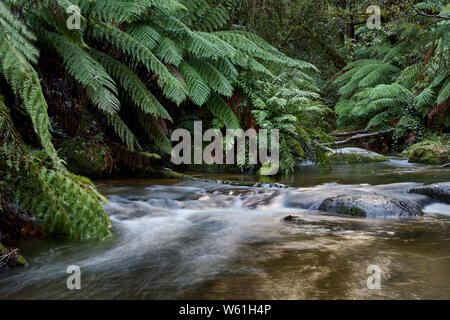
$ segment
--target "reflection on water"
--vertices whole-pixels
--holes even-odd
[[[111,201],[106,207],[111,216],[115,238],[101,243],[74,243],[47,241],[38,241],[25,245],[22,252],[30,259],[30,266],[0,273],[0,298],[57,299],[79,298],[84,299],[112,298],[119,299],[414,299],[450,299],[450,225],[449,206],[423,196],[406,193],[409,188],[425,182],[450,181],[449,170],[426,166],[412,166],[399,160],[384,164],[347,166],[319,171],[304,167],[292,180],[285,179],[280,181],[291,185],[286,189],[267,189],[248,187],[236,187],[199,182],[167,180],[99,182],[99,188]],[[384,194],[414,201],[423,207],[426,213],[424,217],[402,220],[363,219],[329,215],[316,211],[318,204],[329,195],[350,193]],[[76,292],[66,289],[66,268],[70,265],[79,265],[82,272],[82,290]],[[381,290],[369,290],[366,285],[368,265],[378,265],[382,272]],[[287,222],[282,219],[288,215],[298,216],[297,222]],[[252,177],[238,177],[250,181]]]
[[[307,186],[314,186],[330,182],[334,182],[342,184],[384,184],[404,182],[434,183],[441,182],[450,181],[450,168],[444,169],[437,166],[409,163],[403,158],[391,157],[389,162],[363,164],[335,165],[322,168],[310,165],[302,165],[298,167],[296,174],[290,176],[270,177],[264,178],[269,182],[279,182],[290,185],[302,187]],[[240,176],[221,174],[207,174],[208,178],[213,179],[219,179],[254,181],[254,176]],[[201,177],[206,177],[203,173]]]

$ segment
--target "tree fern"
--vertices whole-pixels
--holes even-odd
[[[35,158],[34,154],[30,153],[16,133],[6,107],[0,98],[0,147],[7,152],[0,153],[0,174],[1,180],[0,189],[18,203],[22,209],[32,212],[42,227],[43,231],[49,234],[61,234],[71,238],[86,239],[101,239],[110,235],[109,228],[110,223],[106,213],[99,201],[106,201],[92,186],[87,184],[69,173],[64,168],[48,169],[42,160]]]
[[[0,70],[4,75],[7,81],[13,90],[15,94],[19,95],[23,100],[25,109],[32,120],[34,130],[39,138],[44,149],[52,160],[57,161],[58,159],[56,151],[52,145],[50,132],[51,126],[49,118],[47,114],[47,104],[43,95],[37,74],[25,57],[13,46],[4,32],[0,28]]]

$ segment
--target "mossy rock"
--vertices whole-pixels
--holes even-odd
[[[355,163],[384,162],[390,160],[386,156],[360,148],[341,148],[343,149],[338,149],[331,152],[327,154],[332,163],[342,164]]]
[[[61,144],[59,152],[61,158],[65,160],[70,171],[78,175],[93,177],[101,176],[107,170],[107,159],[110,159],[111,157],[108,147],[102,143],[97,141],[87,141],[82,138],[78,137],[73,139],[65,141]]]
[[[450,162],[450,149],[446,147],[442,146],[434,145],[422,145],[414,148],[407,152],[409,157],[408,160],[410,163],[414,163],[435,164],[435,165],[444,164]]]

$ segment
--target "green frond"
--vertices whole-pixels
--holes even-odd
[[[57,153],[51,141],[51,133],[50,135],[51,126],[47,111],[48,106],[44,97],[42,91],[38,76],[36,72],[24,56],[13,46],[4,32],[0,28],[0,72],[2,72],[15,94],[19,96],[23,99],[24,107],[32,121],[34,130],[39,138],[44,149],[50,158],[54,161],[58,161]]]
[[[128,127],[123,121],[117,113],[105,113],[106,116],[108,121],[109,126],[113,128],[115,132],[130,150],[134,151],[135,149],[136,144],[140,150],[141,148],[137,140],[132,132]]]
[[[152,72],[159,76],[159,83],[163,92],[167,98],[179,104],[187,98],[187,90],[183,83],[179,81],[155,55],[152,51],[130,35],[111,25],[102,23],[96,23],[92,25],[91,32],[91,37],[100,41],[107,41],[114,45],[116,48],[121,50],[146,67],[149,72]]]
[[[206,82],[196,70],[196,69],[191,66],[188,63],[184,62],[180,66],[180,71],[186,81],[187,86],[189,91],[189,96],[192,101],[196,104],[200,106],[207,102],[211,92],[210,88]]]
[[[83,15],[98,19],[107,22],[113,22],[119,24],[125,22],[132,22],[136,20],[145,13],[146,5],[145,7],[146,0],[141,3],[138,1],[116,0],[97,0],[93,1],[79,0],[72,0],[70,1],[79,6]]]
[[[231,96],[233,93],[233,88],[229,80],[221,73],[211,64],[207,62],[196,59],[192,59],[188,61],[189,65],[193,67],[198,73],[208,84],[214,91],[222,95],[227,96]]]
[[[131,98],[134,104],[138,106],[144,113],[149,114],[157,118],[160,117],[167,119],[172,120],[168,112],[153,95],[147,88],[143,82],[136,76],[134,72],[125,65],[106,54],[93,50],[93,55],[104,67],[107,71],[119,84],[127,93]]]
[[[161,39],[161,35],[155,29],[148,25],[142,24],[136,25],[132,24],[126,28],[126,32],[129,34],[145,46],[152,50],[157,46]]]
[[[435,94],[434,90],[430,87],[429,87],[424,90],[417,96],[414,99],[414,103],[416,107],[419,111],[421,111],[422,115],[426,115],[428,113],[429,109],[424,107],[431,107],[433,104],[435,100]]]
[[[43,232],[53,235],[63,235],[76,239],[102,239],[110,235],[109,227],[110,223],[107,215],[100,202],[106,200],[95,189],[92,185],[74,177],[63,168],[49,169],[27,149],[16,133],[6,107],[0,98],[0,134],[3,138],[0,142],[0,175],[2,182],[0,189],[4,192],[24,210],[31,212],[42,227]]]
[[[57,52],[62,59],[69,73],[80,83],[85,87],[89,98],[101,111],[112,114],[116,112],[120,109],[120,102],[117,97],[117,90],[115,82],[106,71],[101,64],[94,59],[85,51],[63,37],[56,33],[46,32],[41,35]]]
[[[36,64],[39,56],[39,52],[32,43],[32,42],[36,41],[36,37],[27,27],[23,22],[14,16],[6,5],[0,2],[0,27],[3,31],[11,45],[18,51],[31,63]]]
[[[441,104],[449,98],[450,94],[450,80],[447,80],[440,91],[436,101],[436,104]]]
[[[179,66],[183,59],[183,53],[182,48],[171,39],[165,36],[159,43],[155,50],[155,54],[163,61],[168,64],[171,64],[177,67]]]
[[[240,129],[241,127],[238,119],[235,114],[226,103],[223,98],[216,94],[214,94],[211,98],[206,104],[208,108],[214,117],[222,121],[225,125],[227,129]]]

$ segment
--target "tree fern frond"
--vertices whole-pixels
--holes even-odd
[[[150,49],[155,49],[161,39],[161,35],[155,29],[148,25],[141,24],[137,25],[132,24],[126,28],[126,32],[128,33],[137,40],[145,46],[146,46]]]
[[[183,59],[183,54],[182,50],[179,45],[176,44],[173,40],[168,37],[164,37],[159,43],[154,52],[161,60],[167,63],[178,67]]]
[[[102,64],[112,77],[117,80],[121,87],[126,90],[126,91],[133,101],[144,113],[149,114],[157,118],[162,117],[166,119],[172,120],[168,112],[146,87],[144,83],[136,76],[134,72],[125,65],[106,54],[97,51],[93,51],[93,56],[102,63]]]
[[[0,70],[4,75],[7,81],[12,88],[15,94],[19,95],[23,100],[25,109],[32,120],[34,130],[39,138],[42,145],[47,154],[53,161],[57,162],[58,158],[57,153],[51,141],[51,133],[50,135],[51,126],[47,111],[47,104],[43,95],[42,90],[37,73],[22,54],[10,43],[5,33],[0,28]]]
[[[36,36],[29,30],[25,24],[13,15],[9,9],[2,3],[0,3],[0,26],[11,44],[17,50],[31,63],[36,63],[39,56],[39,52],[32,43],[32,42],[36,41]]]
[[[241,127],[238,119],[235,114],[224,101],[223,98],[216,94],[215,93],[207,103],[207,106],[211,113],[218,119],[222,121],[225,125],[227,129],[240,129]]]
[[[436,104],[440,105],[441,104],[449,98],[450,94],[450,80],[447,80],[440,91],[436,100]]]
[[[140,150],[141,148],[137,140],[132,132],[128,127],[123,121],[117,113],[105,113],[106,116],[108,121],[109,126],[113,128],[116,133],[127,146],[130,150],[134,151],[135,149],[136,144]]]
[[[84,86],[91,101],[101,110],[107,113],[113,114],[120,109],[120,102],[117,97],[117,89],[114,81],[100,64],[96,61],[87,53],[79,47],[68,41],[63,37],[54,33],[46,32],[41,35],[58,53],[63,59],[69,73],[80,83]]]
[[[194,103],[200,106],[207,102],[208,99],[211,92],[211,89],[205,81],[196,70],[196,69],[192,67],[187,63],[183,62],[180,66],[180,71],[186,81],[187,86],[189,91],[189,96]]]
[[[94,39],[101,40],[105,40],[110,42],[117,48],[123,51],[145,66],[147,70],[154,73],[159,76],[159,82],[165,96],[176,103],[179,104],[187,98],[187,90],[181,81],[172,75],[165,65],[154,55],[152,51],[130,35],[113,26],[107,24],[95,23],[91,29],[91,35]]]
[[[227,96],[231,96],[233,93],[233,88],[229,80],[212,65],[207,62],[195,59],[191,59],[188,63],[194,68],[195,68],[198,73],[208,84],[213,90],[222,95]]]

